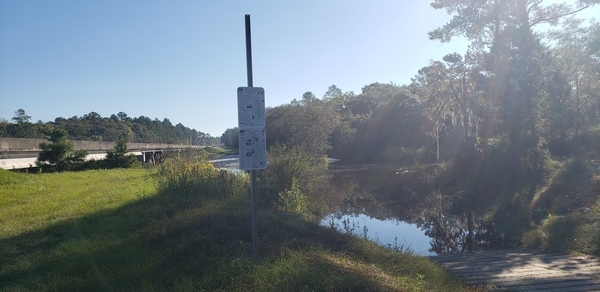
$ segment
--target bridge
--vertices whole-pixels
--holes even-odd
[[[39,145],[43,142],[48,143],[47,139],[10,138],[0,137],[0,168],[7,169],[20,169],[35,166],[35,161],[41,151]],[[164,151],[180,151],[190,149],[201,149],[206,146],[174,144],[148,143],[127,143],[127,147],[130,152],[138,157],[141,162],[153,162],[161,157]],[[114,150],[115,142],[99,141],[92,141],[72,140],[75,150],[88,150],[88,155],[85,160],[98,159],[103,159],[106,155],[107,151]]]

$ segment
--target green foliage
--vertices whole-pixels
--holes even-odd
[[[268,154],[268,167],[262,174],[262,179],[266,182],[265,193],[273,199],[281,192],[292,188],[292,181],[296,179],[303,193],[312,198],[312,195],[317,192],[319,188],[328,179],[327,168],[328,166],[327,161],[324,157],[309,151],[307,149],[297,146],[287,146],[283,144],[277,144],[269,149]]]
[[[2,118],[0,118],[0,137],[8,136],[7,135],[7,129],[10,124],[8,121]]]
[[[166,159],[164,163],[160,164],[156,177],[160,192],[185,195],[195,195],[207,198],[215,198],[232,196],[248,190],[248,177],[241,173],[234,173],[224,170],[215,169],[213,165],[204,160],[189,160],[177,158]]]
[[[9,123],[4,120],[0,121],[0,136],[5,136],[19,138],[37,138],[44,137],[43,132],[45,128],[41,125],[37,124],[33,124],[30,122],[31,116],[27,115],[23,109],[18,109],[15,113],[12,119],[13,123]]]
[[[3,290],[16,291],[51,290],[56,291],[74,290],[79,291],[107,290],[124,291],[305,291],[347,290],[352,291],[466,291],[467,287],[426,258],[398,253],[358,238],[344,235],[293,216],[285,216],[271,209],[261,209],[259,260],[257,264],[252,263],[249,197],[246,191],[229,196],[215,195],[210,198],[173,192],[157,192],[144,169],[116,169],[98,171],[56,173],[36,175],[14,174],[22,182],[5,185],[0,178],[0,221],[0,257],[2,261],[0,277]]]
[[[116,168],[128,168],[132,166],[137,160],[135,156],[128,154],[127,142],[124,138],[120,138],[116,140],[116,144],[113,151],[107,151],[106,162],[109,167]]]
[[[416,164],[425,164],[434,161],[433,156],[430,149],[426,147],[417,148],[403,147],[393,147],[389,146],[381,151],[380,156],[377,161],[377,162],[385,164],[413,165]]]
[[[329,182],[328,165],[326,158],[297,146],[290,147],[282,144],[278,144],[269,148],[268,155],[268,165],[266,170],[259,172],[259,183],[261,198],[265,201],[274,204],[278,202],[283,203],[284,207],[298,210],[305,217],[316,218],[325,214],[327,196],[325,194],[331,195],[328,182]]]
[[[422,117],[421,104],[417,96],[413,95],[405,89],[397,86],[385,86],[385,90],[380,89],[376,91],[372,88],[364,91],[363,95],[370,95],[384,103],[374,111],[369,124],[358,129],[355,141],[362,146],[369,147],[356,149],[364,154],[371,153],[375,161],[380,161],[384,160],[388,162],[395,157],[385,157],[384,154],[388,149],[399,148],[412,148],[417,149],[423,141],[422,128]]]
[[[559,215],[548,214],[540,224],[535,228],[524,233],[523,238],[523,245],[529,248],[535,248],[555,251],[560,252],[579,253],[600,255],[600,230],[596,222],[598,214],[579,212],[573,212],[567,215]]]
[[[429,33],[430,38],[445,42],[460,34],[472,42],[467,52],[449,54],[421,69],[408,86],[375,83],[364,86],[360,94],[345,92],[332,85],[320,100],[308,90],[299,100],[266,110],[269,167],[260,174],[261,197],[273,203],[302,206],[303,196],[307,198],[309,213],[319,205],[327,178],[324,155],[342,159],[342,163],[379,163],[404,164],[438,162],[448,166],[438,178],[436,187],[445,195],[455,198],[458,211],[494,218],[517,237],[531,222],[539,225],[550,212],[560,212],[592,202],[590,191],[591,169],[584,161],[599,160],[600,134],[599,61],[600,23],[569,19],[561,30],[544,35],[535,33],[532,28],[541,23],[560,24],[575,9],[568,5],[553,4],[545,6],[537,1],[497,1],[476,3],[464,0],[435,0],[432,8],[445,10],[454,17],[452,21]],[[108,140],[123,134],[127,141],[161,142],[204,145],[213,138],[179,124],[174,126],[168,119],[130,118],[123,112],[106,119],[92,111],[82,117],[58,118],[50,126],[66,129],[73,139]],[[175,161],[162,171],[164,191],[211,194],[224,192],[210,183],[211,179],[221,180],[220,173],[201,164],[186,164],[178,171]],[[37,137],[42,133],[43,125],[29,123],[23,110],[13,124],[0,121],[0,135]],[[231,128],[218,138],[229,147],[238,147],[238,128]],[[561,171],[552,169],[553,159],[560,159],[567,164]],[[587,199],[574,200],[570,191]]]
[[[204,147],[203,152],[207,153],[208,158],[211,159],[212,159],[225,154],[228,153],[226,150],[220,147],[213,147],[209,146],[205,148]]]
[[[451,136],[450,131],[454,130],[453,136],[458,136],[459,142],[459,148],[473,148],[476,140],[478,122],[481,112],[475,110],[484,102],[480,98],[483,94],[477,83],[482,81],[482,76],[472,56],[466,53],[465,57],[456,53],[445,55],[442,61],[432,61],[430,65],[419,70],[411,86],[414,93],[424,97],[426,103],[423,110],[426,118],[426,131],[433,138],[435,145],[435,158],[439,163],[442,151],[452,145],[447,142],[447,136]]]
[[[279,201],[282,206],[282,210],[285,212],[293,213],[301,215],[306,215],[307,210],[308,206],[308,200],[306,196],[301,192],[298,182],[296,178],[292,178],[292,182],[291,189],[283,191],[279,195]]]
[[[74,145],[68,138],[68,134],[65,130],[58,128],[52,128],[46,132],[47,138],[51,143],[47,143],[43,142],[39,145],[42,150],[39,154],[36,164],[39,166],[44,166],[49,165],[52,169],[60,171],[69,170],[84,162],[87,152],[86,150],[74,150]]]
[[[233,148],[237,149],[239,146],[239,129],[240,128],[236,127],[234,128],[230,128],[225,131],[220,138],[221,144],[222,142],[224,146]]]
[[[588,161],[576,159],[571,159],[561,164],[549,177],[544,188],[538,192],[531,202],[531,208],[546,211],[543,213],[566,214],[569,210],[579,208],[583,206],[590,206],[594,204],[597,194],[594,194],[594,189],[592,184],[593,178],[593,167]]]
[[[128,142],[151,143],[163,143],[189,145],[219,145],[219,138],[187,127],[181,124],[174,125],[166,118],[162,120],[149,118],[144,116],[133,118],[129,117],[126,113],[120,112],[109,117],[103,117],[94,111],[80,117],[76,116],[68,118],[58,117],[52,122],[44,123],[40,122],[33,124],[29,122],[30,116],[26,115],[24,110],[19,109],[13,118],[14,123],[0,123],[0,136],[22,138],[44,138],[46,129],[57,127],[66,130],[72,140],[115,141],[120,137]]]
[[[425,120],[423,114],[423,105],[419,97],[410,92],[407,87],[398,86],[394,84],[373,83],[364,87],[360,95],[346,94],[330,100],[330,107],[335,110],[338,121],[330,137],[332,149],[330,152],[333,157],[338,158],[347,163],[392,163],[405,160],[404,157],[394,156],[402,148],[406,149],[411,148],[418,149],[429,141],[428,137],[424,135],[425,129]]]
[[[23,109],[18,109],[15,113],[14,117],[12,119],[15,123],[20,124],[29,122],[29,121],[31,118],[31,116],[27,115]]]
[[[267,110],[266,117],[267,147],[273,146],[279,143],[285,144],[291,147],[301,147],[322,155],[332,148],[329,140],[332,134],[339,124],[339,115],[334,109],[331,103],[317,99],[311,93],[306,92],[300,102],[294,101],[287,105],[280,106]]]
[[[598,221],[600,214],[600,201],[598,195],[600,191],[600,172],[596,166],[590,165],[589,161],[571,159],[564,162],[555,162],[553,166],[553,173],[549,176],[547,185],[541,189],[531,203],[532,213],[532,226],[524,233],[522,242],[526,247],[548,249],[563,252],[600,255],[600,228]]]

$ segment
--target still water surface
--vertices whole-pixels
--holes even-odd
[[[434,181],[437,165],[428,165],[413,167],[406,167],[390,165],[335,165],[329,167],[332,174],[332,183],[341,190],[343,197],[332,210],[337,210],[322,220],[321,225],[334,227],[342,232],[351,233],[374,241],[383,246],[402,251],[408,251],[420,255],[462,252],[468,250],[498,247],[502,244],[503,235],[493,223],[474,216],[471,232],[468,231],[468,222],[466,214],[461,209],[452,207],[458,205],[451,194],[444,194],[434,187]]]
[[[344,214],[338,213],[336,214],[331,214],[321,221],[321,225],[334,228],[341,232],[346,232],[375,242],[382,246],[402,251],[409,251],[414,254],[418,255],[427,256],[435,255],[434,252],[429,251],[431,238],[425,234],[425,232],[415,224],[395,219],[377,219],[365,214]]]
[[[418,255],[428,256],[439,254],[465,251],[467,239],[466,217],[460,213],[456,213],[449,207],[453,205],[451,196],[446,196],[431,188],[435,166],[407,167],[384,165],[333,165],[329,166],[332,176],[331,183],[339,189],[339,194],[329,196],[335,197],[328,209],[334,211],[320,220],[320,225],[334,228],[344,233],[348,233],[371,240],[383,246],[400,251],[408,251]],[[475,218],[474,243],[476,248],[484,248],[496,245],[501,241],[503,236],[491,223]],[[237,156],[230,156],[211,161],[219,168],[236,169],[238,163]]]

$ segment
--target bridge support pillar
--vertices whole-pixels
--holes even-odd
[[[151,151],[142,151],[141,154],[141,159],[143,163],[150,163],[154,166],[157,162],[161,162],[163,158],[163,151],[161,150],[155,150]]]

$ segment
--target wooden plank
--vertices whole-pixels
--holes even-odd
[[[600,283],[597,281],[590,281],[584,280],[582,281],[572,281],[556,283],[552,283],[538,284],[526,286],[518,286],[526,289],[524,290],[533,291],[600,291]]]
[[[527,285],[559,285],[572,282],[582,282],[593,283],[594,279],[587,277],[544,277],[540,278],[518,278],[510,279],[506,278],[500,279],[488,279],[485,283],[490,283],[496,285],[508,287],[513,287]],[[572,284],[567,284],[564,286],[572,286]]]
[[[453,273],[453,274],[462,278],[466,278],[474,280],[502,281],[521,281],[527,279],[545,278],[549,279],[554,278],[577,277],[571,274],[557,273],[551,273],[547,271],[537,271],[535,272],[504,274],[499,275],[495,274],[478,274],[468,275]],[[581,277],[585,277],[589,279],[589,276],[579,276]]]
[[[500,250],[436,256],[430,257],[432,261],[436,262],[458,277],[472,284],[485,284],[509,290],[544,291],[600,291],[600,259],[590,256],[583,256],[571,257],[562,254],[554,253],[531,252],[520,250],[516,251],[506,250]]]

